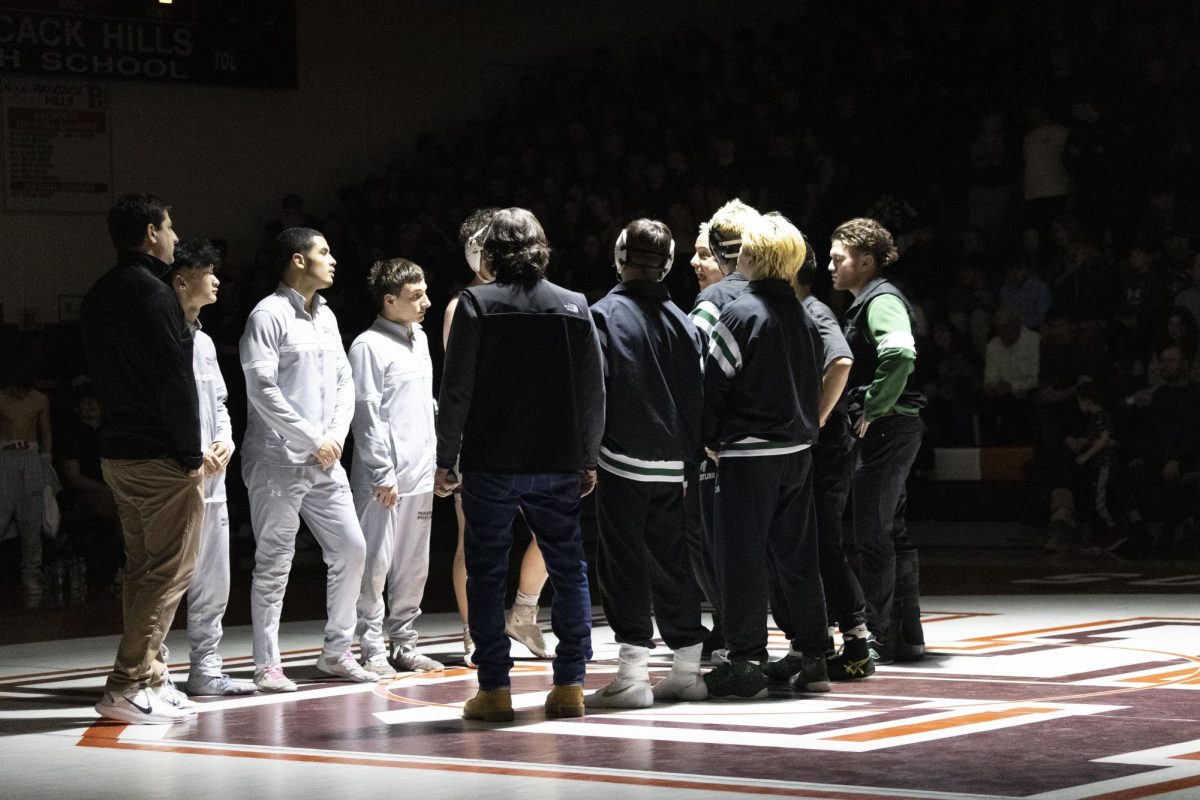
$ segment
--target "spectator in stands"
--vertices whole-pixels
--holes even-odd
[[[105,482],[101,471],[100,438],[101,406],[89,381],[77,389],[74,400],[75,419],[57,438],[56,452],[64,486],[62,496],[63,532],[74,539],[85,560],[89,579],[93,586],[120,586],[120,571],[125,557],[119,518],[112,491]]]
[[[1151,355],[1146,367],[1146,378],[1148,387],[1156,388],[1165,381],[1159,362],[1158,355],[1164,347],[1173,345],[1182,351],[1184,359],[1190,366],[1190,379],[1200,381],[1200,361],[1197,357],[1200,346],[1200,333],[1196,321],[1187,309],[1178,307],[1168,309],[1160,324],[1156,342],[1155,352]]]
[[[1126,399],[1126,404],[1134,409],[1135,421],[1130,438],[1134,456],[1127,466],[1126,475],[1131,487],[1130,496],[1135,499],[1132,515],[1135,521],[1144,516],[1158,519],[1163,525],[1158,531],[1136,526],[1128,546],[1122,550],[1131,555],[1143,554],[1162,544],[1166,550],[1170,546],[1175,530],[1188,514],[1189,482],[1184,477],[1200,470],[1200,419],[1195,412],[1200,406],[1200,385],[1191,376],[1191,360],[1182,348],[1175,344],[1169,344],[1156,353],[1162,381],[1148,396],[1139,393]]]
[[[1168,301],[1168,291],[1165,276],[1157,261],[1158,251],[1151,242],[1137,242],[1130,248],[1127,259],[1121,269],[1119,301],[1115,316],[1116,333],[1127,340],[1135,356],[1144,360],[1149,354],[1153,345],[1154,327]]]
[[[1102,374],[1105,367],[1103,340],[1089,329],[1084,329],[1064,310],[1051,310],[1040,333],[1038,389],[1035,400],[1042,442],[1059,441],[1072,416],[1076,414],[1076,385],[1082,376]]]
[[[993,241],[1000,237],[1015,189],[1015,161],[1005,126],[1005,117],[1001,112],[993,110],[983,115],[975,139],[971,142],[968,153],[968,161],[970,172],[968,191],[968,225],[982,231]]]
[[[960,264],[957,280],[950,290],[947,301],[947,313],[951,322],[960,334],[964,336],[977,357],[982,357],[986,349],[997,299],[988,288],[986,274],[977,259],[969,259]]]
[[[1040,359],[1040,338],[1037,333],[1025,327],[1016,311],[1003,305],[995,314],[994,323],[996,334],[988,343],[984,361],[983,398],[980,411],[981,444],[997,445],[1028,444],[1034,441],[1030,393],[1037,387]]]
[[[1010,264],[1004,283],[1000,290],[1000,303],[1017,312],[1023,326],[1034,331],[1040,329],[1052,299],[1050,289],[1042,279],[1034,270],[1030,261],[1018,260]]]
[[[918,373],[923,379],[920,385],[929,402],[924,415],[930,430],[930,444],[939,447],[963,447],[975,444],[974,419],[974,406],[981,384],[982,371],[978,358],[955,327],[947,321],[936,321],[932,327],[931,346],[921,349],[923,357],[918,363]]]
[[[1110,495],[1114,463],[1113,449],[1115,445],[1111,416],[1105,408],[1099,388],[1094,381],[1082,379],[1077,387],[1077,401],[1084,422],[1082,435],[1065,437],[1064,442],[1067,449],[1074,454],[1074,472],[1075,498],[1088,508],[1092,531],[1089,546],[1098,551],[1110,551],[1124,543],[1125,537],[1118,532]]]
[[[1043,104],[1035,103],[1025,110],[1029,125],[1023,141],[1024,167],[1024,187],[1025,215],[1028,222],[1041,230],[1047,230],[1052,220],[1065,209],[1069,194],[1068,175],[1063,160],[1063,156],[1069,132],[1066,126],[1055,120]]]
[[[1187,283],[1183,289],[1177,293],[1173,301],[1173,305],[1184,308],[1191,312],[1193,320],[1200,324],[1200,252],[1196,252],[1193,256],[1186,272]]]

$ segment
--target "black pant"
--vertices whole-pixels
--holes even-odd
[[[600,536],[597,567],[602,600],[607,618],[617,642],[650,648],[654,647],[653,611],[663,641],[673,650],[702,643],[709,633],[701,623],[700,591],[691,572],[687,551],[682,483],[633,481],[602,469],[598,471],[596,505]]]
[[[716,464],[710,459],[704,459],[690,484],[685,503],[687,519],[688,548],[693,574],[704,596],[713,607],[713,633],[721,637],[721,623],[720,606],[712,554],[713,528],[713,492],[716,476]]]
[[[847,563],[843,549],[843,517],[850,490],[854,441],[844,421],[831,417],[821,432],[819,443],[813,447],[814,484],[820,567],[830,624],[836,623],[842,632],[849,631],[866,621],[863,591],[856,575]]]
[[[813,495],[812,457],[808,449],[795,454],[721,458],[715,488],[713,553],[726,640],[731,660],[765,661],[768,657],[766,618],[769,603],[774,620],[796,649],[810,656],[823,656],[827,640],[826,613],[820,573]]]
[[[882,638],[886,638],[892,625],[896,588],[897,560],[915,558],[916,549],[909,538],[905,521],[906,480],[921,444],[922,424],[920,417],[897,414],[879,418],[870,424],[866,436],[857,442],[852,483],[855,543],[861,558],[862,587],[866,601],[868,626]]]

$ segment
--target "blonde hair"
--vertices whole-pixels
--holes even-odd
[[[748,224],[760,216],[758,211],[735,198],[720,207],[708,223],[708,237],[711,250],[718,264],[727,271],[731,270],[736,262],[741,246],[742,234]]]
[[[736,198],[727,202],[716,211],[708,223],[709,231],[716,234],[723,239],[739,239],[741,235],[749,222],[759,217],[761,213]]]
[[[742,255],[756,267],[755,279],[778,279],[791,281],[803,265],[807,252],[807,246],[801,233],[787,218],[776,212],[772,212],[751,221],[743,232]]]

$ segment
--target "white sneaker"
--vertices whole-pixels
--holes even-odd
[[[323,653],[318,658],[316,663],[318,670],[329,675],[342,678],[356,682],[377,682],[379,678],[376,674],[365,669],[356,661],[351,651],[348,650],[342,654],[333,656]]]
[[[406,649],[398,652],[393,658],[395,665],[399,670],[413,672],[436,672],[445,670],[443,664],[412,649]]]
[[[197,704],[191,700],[171,682],[167,681],[151,689],[160,700],[190,715],[196,713]]]
[[[183,721],[191,717],[195,712],[185,711],[161,699],[155,692],[145,685],[136,684],[120,692],[106,692],[94,708],[103,717],[136,724],[170,724]]]
[[[704,701],[708,696],[708,689],[700,673],[688,674],[679,673],[672,671],[668,676],[654,684],[652,692],[656,701],[665,702]]]
[[[374,655],[369,658],[362,663],[363,667],[370,672],[374,673],[380,679],[391,679],[397,677],[397,672],[389,662],[387,655],[381,652]]]
[[[276,664],[263,667],[256,665],[254,676],[254,684],[260,692],[297,692],[297,685],[283,674],[282,665]]]
[[[543,659],[552,657],[547,651],[543,635],[537,620],[539,608],[535,605],[515,604],[506,614],[505,634],[526,647],[537,657]]]
[[[648,680],[639,680],[619,675],[608,685],[585,697],[584,703],[587,708],[647,708],[653,705],[655,698]]]
[[[253,682],[241,680],[237,680],[226,674],[216,675],[205,675],[193,672],[189,674],[188,680],[183,684],[183,691],[190,696],[229,696],[249,694],[256,692],[257,688]]]

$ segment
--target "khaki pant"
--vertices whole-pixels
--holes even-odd
[[[166,669],[159,652],[181,598],[187,590],[196,565],[203,514],[202,482],[199,472],[188,474],[173,459],[129,460],[102,459],[102,475],[113,492],[123,529],[126,564],[123,585],[124,627],[114,666],[107,680],[106,691],[119,692],[134,684],[158,685],[163,682]]]

